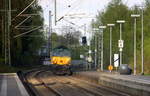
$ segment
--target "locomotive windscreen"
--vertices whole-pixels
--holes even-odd
[[[52,52],[52,56],[59,56],[63,57],[66,56],[71,57],[71,54],[69,49],[65,47],[61,47],[63,46],[55,48]]]

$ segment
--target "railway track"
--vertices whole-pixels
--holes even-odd
[[[28,77],[28,82],[37,90],[38,94],[38,96],[131,96],[131,95],[106,87],[102,86],[87,82],[88,81],[81,80],[71,76],[58,76],[54,75],[49,71],[45,71],[41,70],[43,71],[38,71],[31,73],[30,74]]]

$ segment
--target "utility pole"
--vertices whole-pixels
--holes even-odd
[[[144,75],[144,6],[139,6],[137,7],[141,7],[141,75]]]
[[[102,34],[100,29],[99,29],[98,33],[98,37],[97,40],[98,38],[97,43],[98,47],[97,45],[98,49],[97,47],[97,52],[98,54],[97,53],[98,61],[98,65],[97,66],[99,71],[101,64],[101,58],[102,60],[101,56],[102,46]]]
[[[55,16],[54,14],[55,18],[54,16],[55,20],[55,26],[57,23],[57,0],[54,0],[54,8]]]
[[[112,66],[112,27],[116,25],[114,24],[108,24],[106,25],[110,27],[110,62],[109,66]],[[111,72],[111,71],[110,70],[110,72]]]
[[[142,65],[141,70],[141,74],[144,75],[144,31],[143,33],[144,27],[143,28],[144,23],[144,19],[143,12],[143,6],[142,8],[141,21],[141,27],[142,25],[141,32],[141,65],[142,63],[141,67]]]
[[[103,48],[104,45],[104,41],[103,43],[104,39],[103,41],[103,36],[104,28],[105,30],[106,26],[99,26],[99,28],[101,31],[101,57],[100,55],[101,59],[101,70],[102,72],[104,68],[103,67],[103,52],[104,46]]]
[[[120,40],[118,48],[119,47],[120,48],[119,52],[120,50],[120,61],[119,59],[120,63],[120,67],[122,64],[122,56],[123,46],[122,33],[122,24],[126,22],[123,20],[117,20],[117,23],[121,24],[120,25],[120,38],[119,42]]]
[[[49,52],[49,56],[51,57],[52,45],[52,39],[51,41],[52,35],[52,15],[50,10],[49,12],[49,40],[48,38],[49,50],[48,48]]]
[[[87,55],[85,50],[85,56],[86,66],[86,70],[88,70],[89,69],[87,60],[88,54]],[[84,36],[86,36],[86,24],[84,24]],[[85,46],[85,48],[86,48],[86,47]]]
[[[138,17],[140,17],[140,15],[138,14],[131,14],[131,17],[134,18],[134,75],[136,75],[136,68],[137,70],[136,65],[136,58],[137,60],[136,55],[136,22]]]
[[[2,15],[2,24],[1,22],[2,26],[1,24],[2,28],[2,55],[4,58],[5,54],[5,50],[4,52],[5,48],[5,38],[4,25],[4,17]]]
[[[92,58],[91,54],[92,54],[91,48],[92,50],[91,46],[92,48],[91,41],[90,39],[89,46],[89,50],[88,54],[89,52],[89,57],[87,58]],[[91,69],[91,62],[93,61],[89,62],[89,65],[88,63],[89,66],[90,71]]]
[[[93,29],[94,31],[94,42],[95,50],[94,54],[95,56],[94,57],[95,61],[94,59],[95,63],[95,70],[97,67],[97,43],[98,45],[97,40],[97,31],[100,31],[97,29]]]
[[[94,36],[95,36],[95,70],[97,67],[97,39],[96,32]]]
[[[8,59],[9,57],[8,63],[9,61],[9,66],[11,66],[11,45],[10,40],[11,36],[10,38],[11,28],[11,0],[9,0],[9,6],[8,11],[9,9],[8,14],[8,48],[9,54],[8,52],[9,56]]]
[[[5,34],[4,32],[5,36],[4,35],[5,39],[5,64],[9,65],[10,67],[11,65],[11,58],[10,45],[10,34],[11,28],[10,30],[11,26],[11,0],[5,0]]]

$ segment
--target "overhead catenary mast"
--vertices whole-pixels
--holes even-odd
[[[5,40],[4,38],[5,44],[5,57],[4,55],[5,59],[5,64],[12,66],[11,65],[11,59],[10,44],[10,33],[11,29],[10,31],[11,25],[11,0],[5,0],[5,15],[4,19],[5,17],[4,21],[5,19],[4,25],[5,29],[4,32],[4,36]]]

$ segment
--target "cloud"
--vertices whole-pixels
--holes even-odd
[[[108,4],[111,0],[57,0],[57,14],[58,16],[56,17],[60,18],[60,17],[65,15],[66,14],[81,13],[85,13],[89,15],[94,15],[94,17],[97,13],[99,11],[103,10]],[[45,23],[48,24],[49,15],[49,11],[51,10],[53,15],[54,13],[54,0],[39,0],[39,3],[42,7],[44,11],[44,13]],[[124,0],[122,1],[130,7],[136,4],[140,5],[141,3],[145,1],[143,0]],[[84,23],[88,23],[92,20],[90,20],[86,18],[84,19],[82,19],[78,20],[80,19],[73,20],[71,21],[78,23],[76,24],[81,25],[84,21]],[[70,5],[70,7],[67,6]]]

